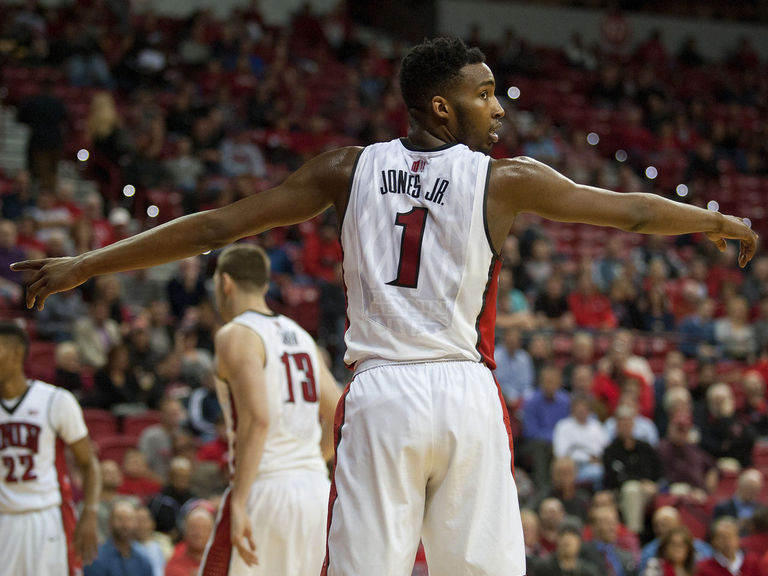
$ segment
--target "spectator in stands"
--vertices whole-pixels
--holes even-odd
[[[129,574],[133,576],[153,576],[152,566],[136,542],[137,521],[135,504],[128,500],[120,499],[114,502],[110,516],[110,531],[111,537],[99,547],[98,556],[92,564],[84,567],[84,576],[112,576],[116,574]]]
[[[713,518],[730,517],[738,520],[742,528],[746,527],[747,523],[761,507],[760,500],[764,482],[763,474],[757,469],[746,469],[739,476],[734,494],[730,498],[716,503],[713,510]]]
[[[726,317],[717,319],[714,324],[715,340],[719,345],[726,357],[738,360],[751,360],[757,351],[754,330],[749,320],[749,308],[748,301],[743,296],[733,296],[727,302],[726,307],[727,313]]]
[[[0,305],[4,300],[9,304],[15,305],[20,303],[23,292],[23,284],[24,278],[14,273],[9,269],[11,264],[27,257],[24,250],[18,246],[17,242],[18,238],[17,226],[13,221],[2,219],[0,222]]]
[[[742,422],[753,429],[758,437],[763,437],[768,435],[768,406],[766,402],[766,390],[765,381],[761,373],[756,370],[747,370],[743,375],[741,379],[741,388],[744,398],[743,402],[736,414]]]
[[[751,519],[746,524],[746,534],[741,539],[740,544],[745,553],[750,553],[762,558],[768,549],[768,508],[761,506],[753,515]],[[765,562],[761,562],[764,575]]]
[[[582,522],[575,518],[566,518],[560,525],[557,532],[556,549],[548,558],[533,562],[530,573],[534,576],[561,576],[566,573],[575,576],[598,576],[602,573],[596,565],[580,556],[582,544]]]
[[[188,458],[177,456],[170,460],[168,482],[155,496],[151,498],[148,505],[156,522],[157,530],[173,537],[178,534],[182,508],[187,502],[194,499],[194,495],[190,489],[190,479],[192,472],[192,464]]]
[[[82,365],[80,360],[79,351],[76,344],[72,341],[64,341],[57,345],[55,351],[55,374],[53,384],[73,392],[76,396],[81,397],[83,390]]]
[[[535,376],[533,363],[527,350],[521,346],[521,330],[515,326],[505,329],[503,341],[495,347],[495,355],[496,366],[495,375],[507,405],[511,408],[529,396],[534,392]]]
[[[173,317],[180,321],[188,307],[197,305],[208,297],[207,291],[205,287],[205,278],[201,270],[201,263],[199,257],[190,257],[179,262],[177,274],[168,282],[166,289]]]
[[[74,339],[74,324],[86,314],[86,309],[80,290],[75,290],[53,295],[46,304],[45,308],[37,313],[36,318],[37,333],[41,339],[60,342]]]
[[[162,487],[162,479],[160,478],[149,469],[146,459],[142,453],[136,449],[129,449],[125,451],[123,458],[123,480],[118,489],[118,493],[126,495],[133,495],[145,500],[158,492]]]
[[[74,326],[74,338],[83,361],[87,366],[98,369],[104,367],[107,363],[109,351],[122,340],[119,325],[109,315],[109,306],[105,299],[97,297],[87,305],[87,314],[75,321]]]
[[[616,410],[616,437],[605,449],[603,456],[605,488],[619,491],[622,515],[629,529],[639,533],[644,529],[644,513],[647,502],[658,492],[657,482],[661,479],[663,472],[659,456],[653,447],[645,441],[634,439],[633,432],[636,413],[631,406],[624,404]]]
[[[574,320],[569,308],[563,275],[554,271],[546,280],[544,288],[535,299],[534,308],[538,325],[546,328],[569,331],[573,329],[575,325]]]
[[[768,345],[768,297],[764,297],[758,304],[758,315],[753,325],[757,347],[764,355],[766,348]]]
[[[172,544],[166,535],[155,531],[155,523],[150,511],[147,507],[142,505],[137,508],[137,521],[136,540],[139,548],[147,558],[152,566],[153,576],[164,576],[167,557],[169,557],[173,549]]]
[[[205,173],[205,169],[202,162],[193,154],[191,138],[185,136],[179,139],[176,144],[176,153],[164,162],[166,170],[170,176],[173,186],[186,194],[191,194],[197,189],[198,181]]]
[[[768,256],[762,255],[752,262],[741,289],[742,293],[751,305],[754,305],[768,296]]]
[[[56,179],[58,163],[61,158],[63,138],[63,126],[68,118],[67,111],[62,100],[53,93],[53,80],[46,79],[41,83],[39,92],[21,103],[18,112],[18,121],[29,125],[30,131],[27,147],[27,167],[31,174],[39,183],[42,190],[53,192],[56,188]]]
[[[746,554],[740,549],[739,534],[739,524],[737,520],[728,516],[715,518],[710,529],[710,540],[713,550],[713,556],[700,562],[694,571],[695,576],[727,576],[735,574],[739,576],[762,576],[759,558],[750,554]]]
[[[101,460],[100,465],[101,489],[97,512],[98,532],[99,542],[102,543],[109,537],[109,523],[112,507],[115,501],[119,496],[118,489],[123,481],[123,475],[118,463],[113,460]]]
[[[711,350],[717,343],[715,339],[715,325],[714,321],[715,303],[711,298],[701,298],[694,313],[681,319],[677,327],[680,339],[680,350],[688,357],[696,357]]]
[[[260,178],[266,178],[267,172],[264,157],[259,148],[251,141],[249,131],[243,127],[235,130],[221,142],[220,153],[222,173],[228,177],[236,177],[245,175]]]
[[[550,469],[550,484],[541,490],[537,496],[539,501],[548,498],[557,498],[563,505],[565,512],[569,515],[577,518],[582,521],[586,520],[590,502],[590,494],[576,484],[577,470],[575,462],[567,457],[555,457],[552,462]]]
[[[682,528],[687,531],[683,526],[679,511],[674,506],[662,506],[655,511],[652,518],[652,528],[655,538],[642,548],[640,561],[638,567],[638,575],[643,576],[649,576],[654,575],[663,576],[667,573],[660,565],[664,565],[664,560],[671,560],[665,556],[665,550],[669,545],[670,538]],[[685,538],[691,540],[690,544],[692,552],[690,559],[692,563],[689,568],[688,574],[690,575],[695,563],[712,556],[712,550],[709,544],[699,539],[694,539],[689,532]],[[651,566],[657,570],[662,569],[661,573],[657,571],[646,572],[646,568],[651,568]],[[654,558],[658,562],[653,562]]]
[[[98,92],[92,97],[89,113],[86,119],[85,132],[85,139],[91,155],[89,169],[100,184],[102,194],[111,202],[117,201],[118,187],[122,178],[122,166],[127,165],[133,150],[133,144],[129,134],[123,127],[123,119],[117,108],[113,95],[108,92]]]
[[[56,205],[56,199],[53,191],[41,190],[38,194],[34,206],[26,213],[35,221],[36,227],[36,239],[45,245],[47,250],[47,244],[53,239],[57,239],[63,237],[69,239],[69,229],[73,221],[70,213],[66,208]],[[64,243],[69,249],[69,241]]]
[[[565,511],[562,502],[556,498],[547,498],[542,500],[538,507],[539,523],[539,542],[542,548],[548,553],[552,552],[556,549],[557,533],[560,525],[566,517]]]
[[[588,522],[585,526],[584,531],[584,541],[592,540],[592,525],[591,520],[593,511],[606,506],[618,511],[616,491],[608,490],[598,490],[593,494],[591,506],[588,515]],[[620,520],[618,524],[616,542],[617,546],[629,552],[635,560],[639,560],[641,549],[640,540],[638,535],[632,531],[624,524]]]
[[[735,416],[735,402],[731,388],[727,384],[719,383],[711,386],[706,392],[707,412],[706,421],[702,428],[701,447],[717,459],[727,458],[735,460],[742,467],[748,467],[751,463],[755,434],[752,428],[741,423]]]
[[[33,184],[29,171],[20,169],[15,172],[10,188],[0,198],[1,213],[3,218],[13,221],[18,221],[24,213],[34,206],[35,192],[36,188]]]
[[[691,440],[692,419],[689,411],[679,411],[674,414],[667,430],[667,435],[659,442],[658,453],[665,473],[665,477],[670,492],[691,497],[695,500],[701,502],[706,500],[708,494],[715,490],[718,480],[718,475],[715,459]]]
[[[570,310],[574,317],[575,323],[579,328],[598,329],[609,329],[617,327],[617,321],[611,308],[610,300],[604,295],[597,291],[589,271],[583,271],[579,276],[575,290],[569,294],[568,299]]]
[[[184,520],[183,535],[183,541],[177,545],[172,556],[166,566],[165,576],[187,576],[191,574],[196,574],[202,560],[206,545],[214,527],[214,515],[204,506],[200,505],[191,509]]]
[[[159,407],[161,415],[159,424],[152,425],[143,430],[139,438],[138,447],[146,459],[151,470],[161,478],[167,478],[168,466],[172,452],[173,435],[180,429],[186,416],[183,406],[177,399],[167,395],[161,401]]]
[[[521,508],[520,513],[525,545],[526,563],[532,563],[534,559],[546,557],[548,553],[541,546],[539,534],[539,518],[535,511],[529,508]]]
[[[598,506],[591,511],[591,525],[592,539],[582,546],[582,556],[594,562],[598,567],[601,574],[608,574],[618,576],[631,576],[635,574],[635,560],[631,553],[617,545],[619,522],[618,512],[614,506]]]
[[[696,562],[696,555],[693,538],[689,530],[683,526],[673,527],[659,539],[658,554],[650,558],[643,569],[638,570],[640,576],[685,576],[693,576]]]
[[[606,240],[604,254],[592,263],[592,276],[594,284],[598,290],[604,293],[608,291],[615,281],[618,278],[623,274],[626,263],[626,250],[624,246],[624,241],[622,236],[618,234],[613,234]]]
[[[663,286],[658,285],[654,285],[647,290],[640,298],[638,305],[638,310],[641,323],[640,329],[647,332],[663,333],[670,332],[674,329],[674,319],[670,302]]]
[[[526,260],[523,266],[528,280],[532,283],[529,287],[537,292],[543,289],[547,280],[554,273],[553,250],[552,241],[546,234],[541,233],[532,239],[530,247],[530,255]]]
[[[642,415],[637,412],[637,398],[632,394],[623,394],[620,398],[618,407],[626,405],[635,413],[632,434],[635,439],[644,441],[654,448],[659,444],[659,435],[656,426],[652,420]],[[616,417],[611,415],[604,423],[606,438],[609,443],[615,439],[616,435]]]
[[[573,372],[579,366],[592,366],[594,362],[594,337],[590,332],[584,331],[577,331],[573,336],[569,362],[564,366],[562,370],[564,385],[565,390],[573,391]]]
[[[550,365],[542,369],[538,387],[524,404],[523,409],[523,452],[531,459],[534,484],[541,486],[546,484],[552,452],[553,434],[557,423],[568,415],[570,404],[568,394],[561,389],[561,376],[560,371],[555,365]]]
[[[603,474],[602,454],[607,442],[604,429],[600,423],[591,412],[591,398],[585,395],[575,393],[571,399],[570,416],[560,419],[555,426],[553,433],[553,452],[556,458],[569,458],[575,462],[577,466],[576,482],[601,487]]]
[[[91,399],[87,399],[87,404],[113,411],[123,409],[128,405],[135,405],[140,403],[140,391],[138,382],[132,369],[128,350],[126,346],[119,343],[112,346],[107,354],[106,364],[97,370],[94,375],[94,388]]]
[[[213,362],[205,366],[201,366],[198,374],[201,384],[191,391],[188,401],[188,425],[194,433],[204,441],[214,438],[216,433],[216,423],[222,413],[216,392]]]

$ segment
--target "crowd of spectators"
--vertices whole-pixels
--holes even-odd
[[[28,170],[0,175],[0,313],[25,321],[34,340],[29,372],[73,391],[90,414],[107,411],[132,444],[114,460],[102,456],[104,562],[143,546],[156,575],[166,560],[193,563],[227,476],[224,429],[213,386],[213,337],[218,326],[209,284],[216,253],[153,269],[94,279],[77,290],[51,296],[39,314],[23,310],[23,277],[8,271],[8,263],[28,257],[75,255],[113,242],[170,217],[232,202],[277,182],[307,158],[331,146],[368,143],[403,135],[408,121],[395,83],[399,46],[365,42],[343,6],[322,17],[302,8],[285,29],[264,24],[256,2],[221,21],[205,10],[180,20],[124,10],[128,3],[82,0],[73,7],[0,6],[0,49],[7,100],[31,129]],[[755,545],[744,556],[738,548],[765,533],[763,474],[768,466],[759,438],[768,435],[768,256],[761,254],[744,270],[737,269],[734,245],[721,254],[701,236],[647,237],[546,221],[521,214],[504,246],[498,303],[496,374],[510,413],[516,440],[516,466],[531,574],[717,574],[720,566],[751,576],[768,567]],[[768,72],[746,40],[720,61],[706,62],[691,39],[671,55],[656,32],[630,54],[583,45],[577,33],[562,52],[532,45],[511,31],[495,46],[479,42],[494,69],[507,118],[495,156],[527,154],[547,162],[578,181],[624,191],[647,190],[701,205],[715,197],[761,229],[768,189]],[[261,243],[272,258],[271,304],[301,321],[318,338],[339,381],[350,378],[343,365],[344,298],[334,220],[326,214],[305,225],[275,230],[250,240]],[[98,192],[77,194],[77,183],[59,176],[55,164],[83,149],[79,176],[97,182]],[[128,435],[129,420],[149,410],[157,423]]]

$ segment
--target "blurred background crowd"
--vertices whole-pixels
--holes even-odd
[[[159,575],[176,542],[183,563],[198,560],[226,479],[226,441],[213,385],[213,337],[219,324],[210,288],[216,253],[149,270],[96,278],[79,289],[50,297],[41,313],[24,310],[23,277],[8,270],[9,263],[29,257],[79,255],[180,215],[233,202],[277,183],[306,159],[330,147],[371,143],[404,135],[408,124],[395,76],[404,41],[362,27],[346,3],[322,15],[305,6],[284,27],[265,23],[257,1],[221,18],[204,9],[182,19],[109,0],[81,0],[45,7],[34,1],[0,5],[1,109],[29,129],[25,168],[0,173],[0,315],[24,322],[33,340],[27,374],[73,390],[82,404],[103,465],[102,537],[139,539],[153,549]],[[511,415],[530,574],[716,574],[726,557],[732,574],[768,574],[765,473],[768,469],[768,255],[760,253],[744,271],[736,268],[736,245],[720,253],[701,235],[667,238],[550,222],[521,214],[504,247],[498,302],[496,374]],[[641,190],[747,217],[763,233],[768,195],[768,65],[745,37],[717,60],[703,56],[693,37],[672,51],[658,29],[628,51],[608,42],[587,44],[576,29],[562,50],[531,43],[510,27],[500,42],[488,43],[475,25],[464,38],[486,51],[507,116],[494,156],[532,155],[576,180],[624,192]],[[316,335],[340,383],[352,376],[343,365],[344,296],[335,216],[327,213],[304,225],[273,230],[256,238],[273,260],[270,303]],[[744,19],[763,19],[761,2],[701,2],[689,10]],[[135,506],[110,507],[123,494]],[[691,3],[663,3],[678,14]],[[606,13],[621,20],[619,3]]]

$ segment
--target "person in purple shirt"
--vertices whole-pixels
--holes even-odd
[[[536,485],[543,486],[548,482],[548,472],[552,454],[552,442],[554,428],[558,421],[568,416],[570,412],[570,399],[568,394],[561,389],[562,383],[562,375],[560,369],[549,363],[542,368],[539,378],[539,386],[528,399],[524,402],[522,411],[523,421],[523,441],[521,449],[522,457],[530,459],[533,480]]]

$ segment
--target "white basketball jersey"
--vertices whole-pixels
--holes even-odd
[[[30,381],[27,391],[18,399],[12,402],[0,401],[0,502],[0,513],[21,513],[60,505],[62,501],[61,491],[66,480],[65,447],[86,437],[88,433],[79,404],[70,391],[39,381]]]
[[[493,344],[497,282],[501,261],[494,252],[488,235],[485,208],[490,158],[458,143],[427,151],[411,149],[403,139],[364,147],[355,166],[348,204],[342,225],[343,267],[348,303],[348,328],[345,335],[347,364],[369,366],[387,362],[413,362],[447,359],[481,360],[493,367]]]
[[[282,315],[268,315],[248,310],[231,321],[247,327],[261,336],[266,351],[265,376],[270,423],[258,474],[302,468],[323,471],[327,471],[320,447],[321,431],[319,420],[319,374],[320,360],[315,343],[311,336],[294,321]],[[226,383],[217,381],[218,393],[227,424],[230,447],[230,473],[234,473],[234,444],[237,421],[237,411]]]

